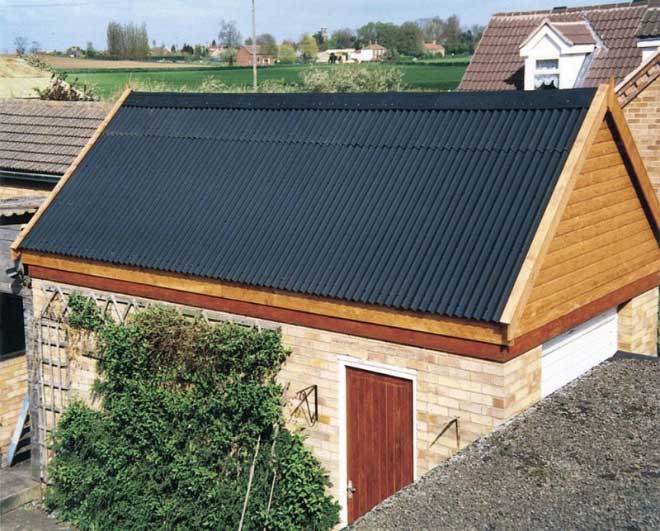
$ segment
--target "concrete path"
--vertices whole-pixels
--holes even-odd
[[[0,516],[0,530],[5,531],[75,531],[73,528],[65,524],[58,523],[55,519],[50,517],[45,511],[35,504],[30,504],[9,512]]]

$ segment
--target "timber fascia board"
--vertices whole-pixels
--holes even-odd
[[[18,260],[21,254],[19,250],[20,245],[27,235],[35,225],[75,171],[85,157],[100,137],[118,111],[122,106],[132,91],[130,88],[126,88],[102,122],[100,123],[95,132],[73,161],[57,184],[28,223],[23,228],[16,239],[11,246],[11,256],[13,260]]]
[[[607,113],[613,91],[610,85],[601,85],[598,89],[565,163],[523,263],[499,321],[506,326],[507,344],[512,345],[518,333],[518,323],[528,300],[544,259],[573,189],[578,176],[585,162],[589,148],[593,142]]]
[[[22,264],[113,280],[220,298],[310,314],[392,327],[441,336],[457,338],[500,346],[505,344],[504,328],[498,324],[413,312],[287,292],[183,275],[66,257],[24,250],[22,254]]]

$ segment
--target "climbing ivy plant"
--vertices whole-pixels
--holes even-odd
[[[330,529],[338,522],[338,505],[325,493],[330,484],[326,472],[304,444],[301,435],[285,428],[282,406],[283,389],[274,379],[287,355],[277,332],[187,319],[172,310],[160,307],[144,310],[122,325],[102,319],[84,299],[74,299],[68,319],[96,330],[100,377],[94,387],[102,400],[100,409],[93,409],[81,402],[74,402],[63,415],[54,436],[55,455],[48,472],[53,484],[46,494],[47,505],[80,529],[238,529],[243,515],[243,529],[257,530]]]

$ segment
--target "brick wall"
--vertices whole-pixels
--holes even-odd
[[[619,308],[619,337],[618,341],[620,350],[653,356],[657,355],[658,304],[658,288],[655,288],[631,300]]]
[[[656,193],[660,196],[660,77],[658,77],[624,107],[624,113],[630,127]]]
[[[375,370],[380,365],[413,371],[416,381],[416,410],[417,476],[421,476],[456,452],[455,432],[451,428],[432,447],[431,444],[448,420],[458,416],[461,448],[488,433],[501,422],[522,411],[540,399],[540,347],[529,352],[505,364],[483,361],[450,354],[300,327],[285,325],[283,329],[283,343],[293,350],[279,377],[281,383],[288,384],[291,397],[299,390],[313,384],[318,385],[319,399],[319,421],[315,426],[305,428],[309,443],[330,474],[338,499],[342,496],[342,467],[341,445],[343,417],[340,405],[342,360],[349,358],[374,364]]]
[[[14,184],[0,183],[0,199],[6,199],[18,197],[34,197],[41,196],[46,197],[51,191],[47,188],[25,184],[27,185]]]
[[[434,444],[430,445],[449,419],[459,417],[459,431],[461,447],[490,432],[495,426],[538,401],[540,397],[541,349],[537,348],[505,364],[483,361],[456,355],[291,325],[254,320],[215,312],[206,315],[211,320],[230,320],[263,327],[281,329],[283,343],[292,352],[277,379],[288,388],[287,410],[291,412],[297,404],[295,393],[311,385],[318,385],[318,422],[309,427],[304,418],[297,416],[289,420],[292,427],[304,430],[308,443],[329,473],[333,484],[332,494],[341,500],[343,495],[342,478],[342,453],[343,408],[341,400],[344,365],[349,360],[366,364],[374,370],[381,366],[405,371],[415,379],[416,461],[416,475],[420,476],[456,452],[455,432],[453,427]],[[86,400],[91,400],[90,389],[96,373],[95,361],[79,352],[69,352],[72,392]],[[35,316],[39,314],[46,301],[43,282],[35,279],[32,284]],[[120,295],[115,295],[117,301],[129,300]]]
[[[0,359],[0,449],[4,461],[12,435],[16,425],[17,420],[27,388],[27,372],[26,359],[25,355],[21,355],[3,359]]]

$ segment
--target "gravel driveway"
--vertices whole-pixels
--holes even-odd
[[[551,529],[660,529],[660,363],[657,358],[618,355],[610,361],[594,369],[582,378],[557,392],[533,408],[430,472],[420,480],[387,500],[353,524],[352,529],[454,529],[458,530]]]

